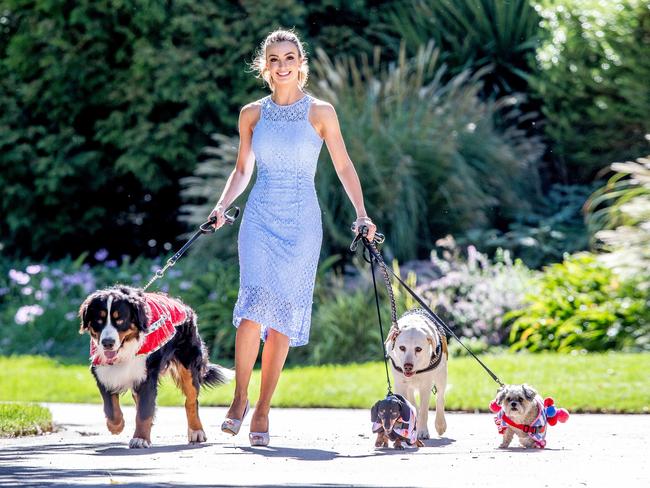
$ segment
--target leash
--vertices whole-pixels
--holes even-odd
[[[171,257],[167,261],[164,267],[156,271],[154,275],[144,287],[143,291],[153,284],[158,279],[162,278],[167,269],[175,265],[178,260],[201,235],[206,234],[214,233],[216,230],[214,226],[217,220],[216,216],[212,218],[200,225],[199,228],[183,246]],[[240,211],[239,207],[231,206],[224,213],[226,224],[232,225],[239,215]]]
[[[366,237],[368,228],[364,226],[359,234],[355,237],[350,246],[352,252],[356,251],[360,240],[370,255],[370,260],[364,257],[370,263],[373,270],[373,285],[374,283],[374,269],[373,262],[377,262],[384,272],[386,279],[387,290],[391,299],[391,311],[393,320],[393,324],[397,329],[396,310],[393,295],[392,288],[388,274],[389,271],[393,276],[431,316],[431,317],[437,325],[445,330],[458,341],[461,345],[483,368],[489,375],[501,388],[505,385],[492,370],[472,352],[444,321],[434,312],[430,308],[393,270],[387,267],[381,255],[377,249],[375,243],[382,243],[385,239],[382,234],[375,234],[380,236],[379,241],[376,237],[371,243]],[[387,369],[386,353],[384,357]],[[377,290],[375,286],[375,293],[377,297]],[[382,332],[382,343],[383,341],[383,330]]]

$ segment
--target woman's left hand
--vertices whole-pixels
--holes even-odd
[[[369,217],[358,217],[352,225],[352,231],[357,235],[361,233],[363,227],[367,227],[368,231],[365,237],[371,242],[373,242],[377,228],[376,226]]]

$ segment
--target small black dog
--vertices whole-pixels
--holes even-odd
[[[159,378],[168,371],[186,398],[185,405],[188,423],[188,439],[190,443],[206,442],[206,437],[198,412],[198,398],[200,386],[214,386],[226,382],[232,378],[232,371],[209,362],[207,350],[198,333],[195,313],[190,307],[161,293],[144,293],[141,289],[125,286],[115,286],[107,289],[97,291],[86,298],[79,310],[81,321],[80,333],[88,332],[91,336],[90,353],[92,363],[91,370],[103,399],[107,428],[112,434],[119,434],[124,428],[124,420],[119,401],[119,394],[131,389],[136,405],[136,429],[129,444],[130,448],[142,448],[151,446],[151,435]]]
[[[401,442],[405,442],[410,446],[424,447],[424,443],[417,438],[417,418],[415,409],[403,396],[396,394],[390,394],[383,400],[378,401],[371,409],[371,419],[373,423],[373,432],[378,434],[374,447],[388,447],[388,441],[391,440],[395,449],[405,449]]]

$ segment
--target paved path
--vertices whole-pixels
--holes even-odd
[[[549,446],[545,450],[496,449],[499,441],[491,416],[486,414],[448,414],[448,431],[445,437],[430,440],[424,448],[402,451],[374,449],[368,410],[276,409],[271,413],[272,448],[251,448],[247,442],[248,421],[238,437],[227,436],[218,429],[226,408],[202,408],[201,412],[209,442],[196,447],[185,444],[184,409],[172,407],[159,408],[152,436],[154,447],[144,450],[128,450],[128,443],[134,424],[134,408],[124,407],[127,427],[122,435],[112,436],[106,432],[100,405],[49,404],[60,430],[50,435],[16,439],[0,439],[0,486],[100,486],[115,485],[133,487],[156,486],[301,486],[322,487],[345,486],[515,487],[618,486],[622,487],[650,486],[649,456],[650,416],[573,415],[568,423],[552,427],[547,438]]]

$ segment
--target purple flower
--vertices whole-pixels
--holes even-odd
[[[8,294],[10,290],[8,287],[3,287],[1,288],[0,289],[0,296],[2,296]]]
[[[20,285],[26,285],[30,280],[30,276],[27,274],[20,271],[14,270],[16,269],[11,269],[8,274],[9,278],[13,281]]]
[[[186,290],[190,288],[192,285],[192,283],[188,281],[181,281],[179,284],[179,288],[182,290]]]
[[[42,290],[46,292],[51,290],[54,286],[54,282],[49,278],[48,277],[44,277],[41,281],[41,286]]]
[[[32,294],[33,292],[33,288],[28,286],[29,287],[26,287],[22,288],[21,292],[23,295],[27,295],[27,296]]]
[[[117,261],[115,260],[110,260],[105,262],[105,266],[108,268],[116,268],[117,266]]]
[[[73,312],[67,312],[65,315],[65,319],[69,321],[71,321],[75,320],[76,314]]]
[[[43,314],[44,311],[42,307],[38,305],[27,305],[19,308],[16,313],[14,319],[17,324],[22,325],[32,321],[37,317]]]
[[[36,265],[31,265],[27,266],[26,271],[28,274],[32,275],[37,274],[42,270],[42,266],[35,264]]]
[[[105,260],[108,256],[109,253],[107,249],[102,248],[97,251],[94,255],[95,259],[100,262]]]

